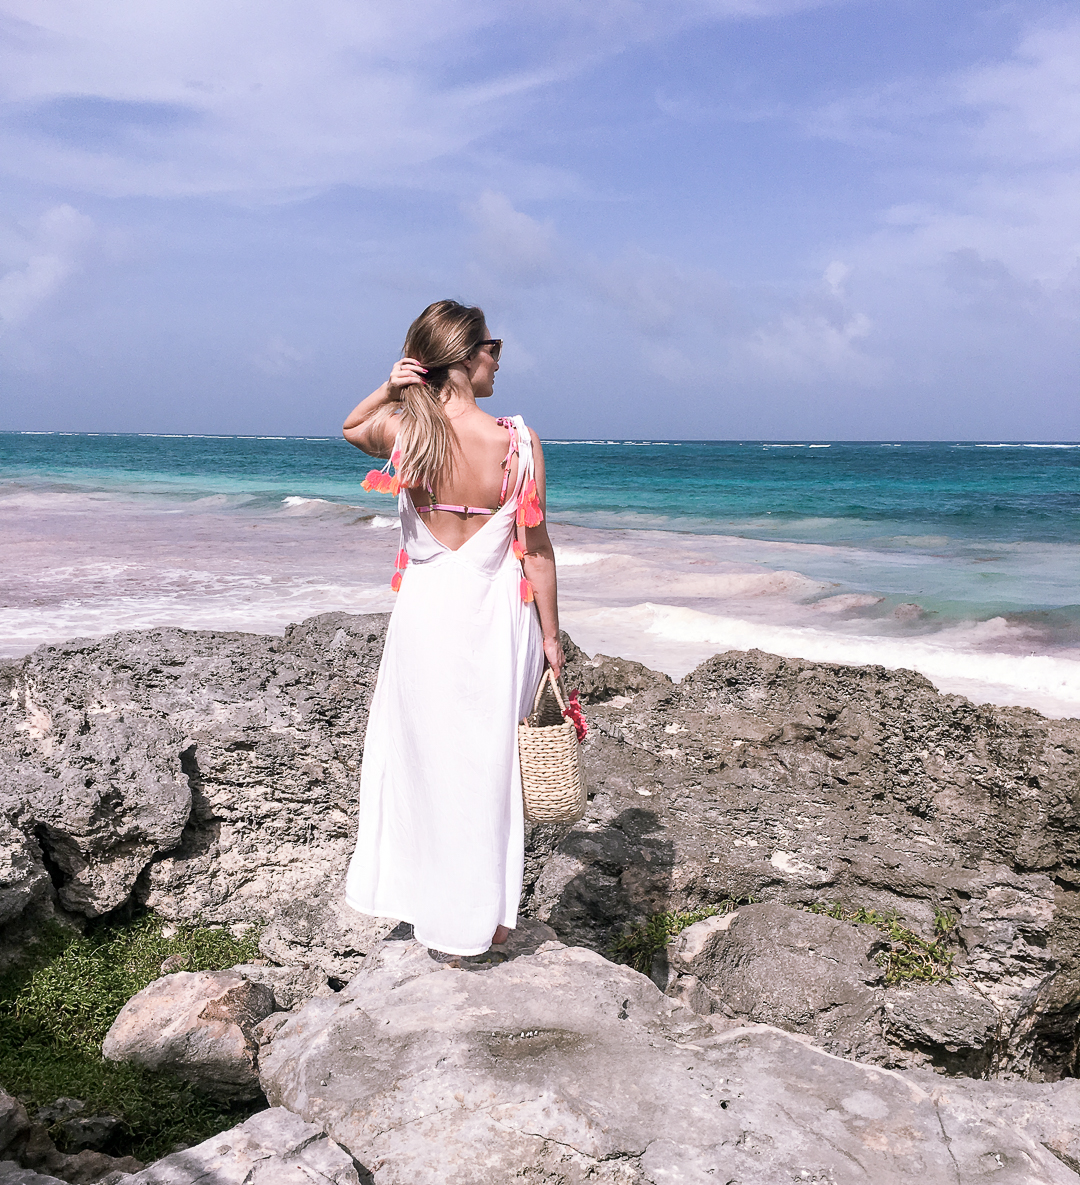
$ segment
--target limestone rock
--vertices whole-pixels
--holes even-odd
[[[386,943],[342,993],[312,1001],[280,1027],[260,1057],[262,1083],[270,1100],[320,1124],[370,1171],[377,1185],[499,1185],[518,1178],[553,1184],[651,1185],[739,1180],[744,1185],[813,1180],[841,1185],[953,1185],[988,1175],[1005,1185],[1076,1185],[1077,1175],[1037,1139],[987,1110],[977,1096],[941,1095],[900,1074],[834,1057],[779,1029],[697,1017],[665,997],[649,979],[581,947],[548,949],[481,971],[439,967],[412,943]],[[1028,1085],[1053,1110],[1055,1088]]]
[[[10,1149],[30,1130],[30,1121],[24,1105],[15,1097],[0,1089],[0,1157],[11,1154]]]
[[[133,1175],[117,1179],[114,1185],[237,1185],[360,1185],[357,1169],[350,1155],[325,1134],[321,1128],[282,1108],[271,1108],[258,1113],[239,1125],[186,1150],[169,1155]]]
[[[0,1161],[0,1185],[67,1185],[67,1183],[53,1176],[39,1173],[23,1167],[14,1160]]]
[[[589,658],[566,639],[568,685],[583,688],[591,728],[584,753],[592,799],[578,824],[529,828],[523,913],[552,926],[562,940],[606,952],[615,936],[657,911],[691,909],[737,897],[795,906],[824,901],[899,913],[905,924],[930,939],[940,913],[954,920],[949,941],[964,979],[1001,1017],[1001,1039],[978,1055],[993,1061],[993,1072],[1051,1079],[1080,1071],[1080,723],[943,696],[915,673],[787,660],[755,651],[718,654],[677,684],[622,659]],[[42,649],[0,669],[0,741],[17,761],[0,769],[0,812],[25,839],[22,867],[38,885],[5,897],[10,910],[35,891],[52,892],[32,861],[39,842],[66,908],[93,915],[126,891],[168,918],[224,924],[268,922],[261,951],[279,964],[316,967],[335,980],[346,981],[394,923],[371,923],[344,907],[339,888],[352,849],[362,740],[387,619],[330,613],[292,628],[282,637],[154,629]],[[176,843],[185,792],[192,804]]]
[[[885,1024],[887,1036],[898,1043],[930,1051],[933,1058],[941,1064],[977,1077],[983,1075],[990,1067],[999,1035],[1000,1015],[989,1001],[964,986],[962,982],[916,986],[909,990],[889,992],[885,1005]]]
[[[43,861],[40,847],[36,840],[0,814],[0,926],[5,926],[47,896],[50,882]]]
[[[657,911],[691,909],[747,897],[790,905],[826,902],[896,913],[918,934],[933,939],[938,914],[952,918],[951,942],[957,966],[1002,1018],[1003,1039],[994,1053],[995,1071],[1053,1077],[1077,1072],[1080,964],[1080,721],[1047,720],[1031,710],[974,705],[962,697],[941,695],[924,678],[909,671],[812,663],[749,651],[716,655],[674,686],[652,685],[633,695],[591,704],[585,754],[591,797],[586,817],[569,828],[531,831],[525,911],[550,923],[564,940],[605,952],[618,934]],[[567,669],[570,683],[583,678],[584,658],[578,650]]]
[[[299,963],[312,966],[334,980],[347,981],[360,967],[366,954],[399,925],[396,919],[378,918],[360,914],[344,902],[344,872],[349,854],[342,849],[339,875],[305,895],[279,903],[260,940],[260,953],[280,964]]]
[[[274,1011],[273,988],[230,971],[189,973],[181,972],[159,978],[129,1000],[112,1025],[103,1044],[103,1054],[108,1060],[134,1062],[151,1069],[165,1069],[221,1100],[257,1098],[259,1092],[254,1031],[259,1022]]]
[[[839,1055],[881,1060],[886,1051],[880,1032],[884,999],[883,972],[874,957],[885,946],[880,932],[870,925],[855,925],[781,905],[754,903],[724,917],[708,919],[689,928],[669,947],[669,965],[673,980],[684,974],[692,976],[717,1000],[724,1014],[814,1036],[816,1044]],[[675,994],[682,994],[674,983]]]
[[[292,1011],[316,996],[324,996],[334,994],[326,975],[316,968],[247,964],[239,964],[228,970],[255,983],[263,984],[272,990],[275,1010]]]

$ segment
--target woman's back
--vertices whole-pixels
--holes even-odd
[[[433,502],[437,504],[497,510],[505,492],[512,493],[517,483],[519,458],[516,452],[508,454],[512,434],[498,420],[477,408],[472,408],[453,418],[452,466],[442,472],[432,486],[433,499],[425,489],[411,489],[410,497],[419,510]],[[490,516],[434,509],[424,513],[424,519],[434,538],[455,551],[484,526]]]

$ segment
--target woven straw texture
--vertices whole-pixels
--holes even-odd
[[[547,667],[537,689],[533,711],[518,727],[518,744],[525,817],[532,822],[571,822],[580,819],[585,812],[587,797],[581,749],[573,722],[561,715],[566,703],[551,670]]]

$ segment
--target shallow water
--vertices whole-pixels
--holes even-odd
[[[557,547],[563,623],[585,649],[634,657],[678,677],[719,649],[754,647],[808,659],[914,667],[942,688],[992,702],[1025,704],[1055,715],[1080,715],[1080,449],[1076,445],[631,442],[546,442],[551,534]],[[327,610],[376,611],[393,607],[388,581],[398,540],[392,500],[359,488],[370,461],[339,439],[0,434],[0,653],[14,657],[43,642],[157,625],[281,632],[289,622]]]

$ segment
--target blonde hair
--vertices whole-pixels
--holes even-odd
[[[430,304],[410,326],[403,348],[403,356],[415,359],[427,369],[426,384],[413,384],[403,389],[400,443],[401,454],[397,466],[403,485],[431,487],[439,475],[453,467],[454,431],[445,413],[444,404],[451,392],[447,390],[450,367],[469,358],[483,339],[486,322],[482,309],[448,299]]]

